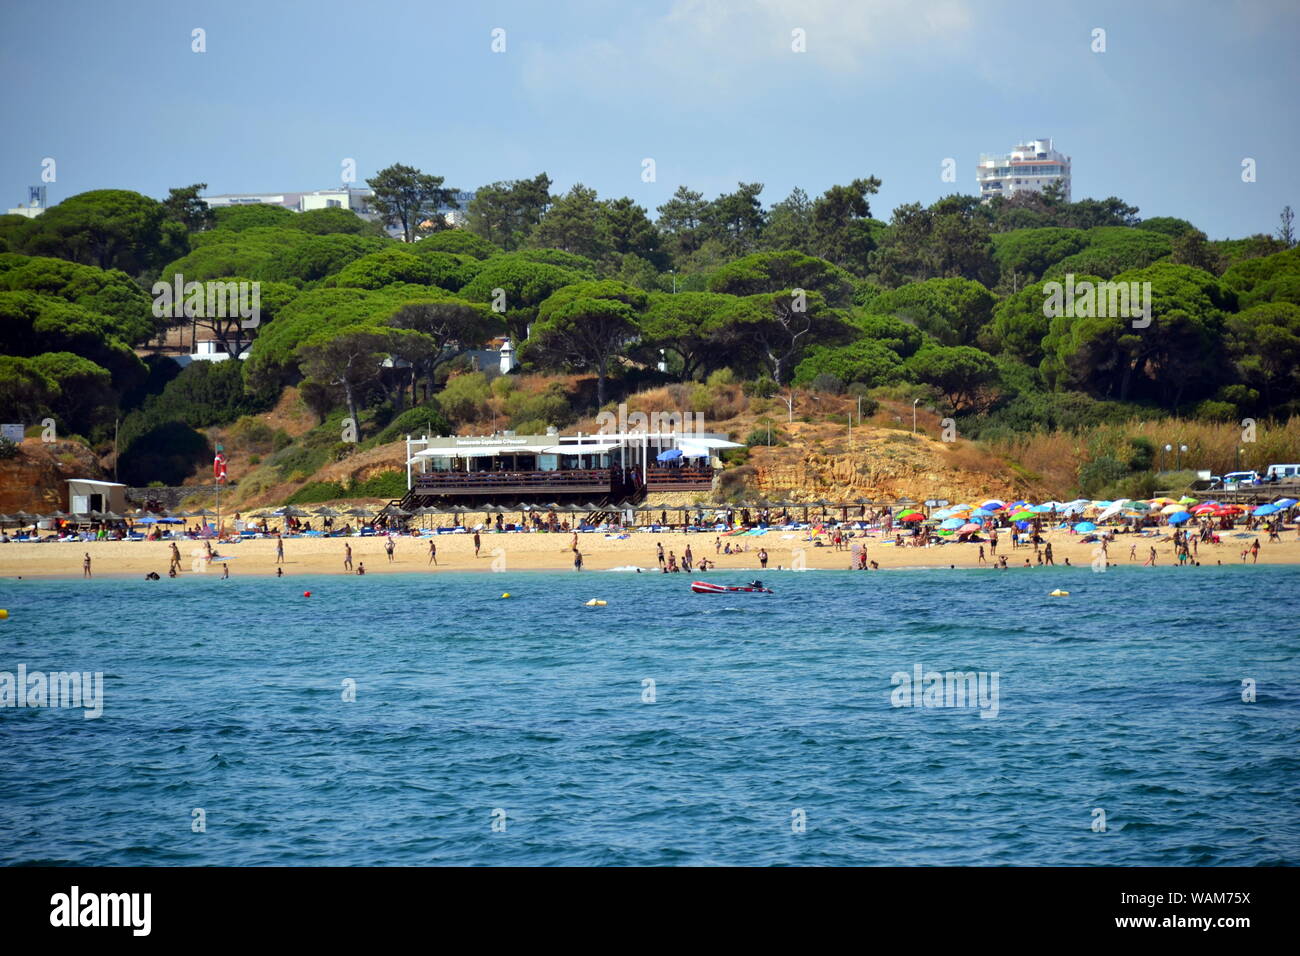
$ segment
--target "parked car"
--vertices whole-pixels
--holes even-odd
[[[1260,477],[1256,471],[1240,471],[1224,474],[1222,483],[1224,488],[1235,488],[1245,485],[1255,485],[1260,483]]]
[[[1295,481],[1300,480],[1300,464],[1269,464],[1265,473],[1265,480],[1270,482],[1285,481]]]

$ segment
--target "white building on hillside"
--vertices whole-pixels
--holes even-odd
[[[995,196],[1012,196],[1018,192],[1040,192],[1053,182],[1063,183],[1065,201],[1071,201],[1070,175],[1071,159],[1053,148],[1051,138],[1039,138],[1015,146],[1009,154],[982,154],[977,169],[977,180],[982,201],[989,201]]]

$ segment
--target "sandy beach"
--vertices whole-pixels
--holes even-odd
[[[473,534],[442,534],[432,538],[396,537],[393,560],[387,560],[385,537],[315,538],[284,538],[284,574],[343,573],[345,543],[351,545],[354,567],[364,564],[367,574],[485,571],[573,570],[572,533],[482,533],[479,555],[474,554]],[[696,561],[705,556],[721,571],[743,570],[760,576],[759,548],[768,551],[767,571],[804,567],[811,569],[849,569],[851,551],[833,549],[826,534],[819,536],[822,546],[810,540],[807,532],[773,530],[764,535],[720,538],[749,548],[740,554],[715,553],[716,532],[631,533],[626,539],[598,532],[577,535],[585,572],[637,567],[658,571],[656,543],[680,559],[689,545]],[[0,577],[81,577],[83,556],[90,553],[94,577],[167,575],[170,552],[168,541],[0,543]],[[951,543],[925,548],[893,546],[892,541],[870,536],[852,540],[867,543],[869,558],[883,570],[917,567],[979,567],[979,543]],[[1226,532],[1221,544],[1201,544],[1195,558],[1205,565],[1242,563],[1242,551],[1259,537],[1258,563],[1300,563],[1300,543],[1294,530],[1285,531],[1282,542],[1267,542],[1267,533]],[[263,538],[221,544],[216,552],[225,558],[231,577],[276,574],[276,539]],[[1177,563],[1172,542],[1157,536],[1120,535],[1109,544],[1109,564],[1142,565],[1154,544],[1160,566]],[[1098,546],[1061,530],[1044,535],[1052,545],[1056,565],[1091,566]],[[220,559],[207,566],[204,545],[198,541],[177,541],[182,559],[181,576],[223,573]],[[1005,555],[1011,569],[1037,565],[1032,545],[1013,549],[1005,534],[999,541],[998,555]],[[429,563],[429,540],[437,545],[437,566]],[[987,542],[983,548],[989,568],[994,562]],[[1129,560],[1131,544],[1137,544],[1137,560]],[[709,572],[684,572],[695,579]]]

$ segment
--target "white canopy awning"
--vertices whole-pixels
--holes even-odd
[[[706,449],[719,449],[744,447],[742,444],[725,440],[703,437],[696,437],[685,435],[681,437],[680,445],[684,450],[688,445]]]
[[[541,450],[543,454],[566,455],[605,454],[623,447],[622,443],[600,443],[584,444],[572,443],[549,446]]]
[[[538,445],[488,445],[483,445],[430,448],[414,453],[412,460],[420,458],[493,457],[500,455],[545,453],[548,446]]]

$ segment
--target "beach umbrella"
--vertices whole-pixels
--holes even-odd
[[[215,516],[215,512],[210,511],[206,508],[202,508],[193,512],[188,516],[195,517],[205,518],[208,517]]]
[[[971,518],[985,518],[993,516],[993,512],[982,507],[977,509],[971,513]]]
[[[1273,503],[1282,508],[1289,508],[1297,504],[1297,499],[1291,498],[1280,498]]]
[[[1187,511],[1186,506],[1178,503],[1171,503],[1166,505],[1161,509],[1160,514],[1169,515]]]
[[[940,526],[941,530],[954,530],[963,526],[965,520],[957,518],[951,518],[944,520]]]
[[[1074,531],[1077,533],[1086,533],[1094,531],[1097,529],[1097,525],[1092,522],[1086,521],[1080,521],[1074,527]]]
[[[980,530],[981,526],[977,523],[972,522],[961,526],[958,530],[959,534],[971,533]]]
[[[1197,503],[1198,499],[1188,496],[1184,496],[1178,500],[1180,504],[1191,505]]]
[[[1195,515],[1206,514],[1213,514],[1219,507],[1219,502],[1208,502],[1194,506],[1190,509],[1190,513]]]
[[[924,520],[924,514],[914,511],[901,516],[899,520],[910,523],[920,522]]]
[[[1183,511],[1173,513],[1169,515],[1167,523],[1172,526],[1180,525],[1190,520],[1192,516],[1189,511]]]
[[[1012,519],[1015,521],[1024,521],[1033,517],[1034,513],[1032,509],[1020,509],[1012,514]]]
[[[1029,510],[1036,514],[1042,514],[1054,512],[1055,507],[1049,504],[1038,504],[1029,509]]]
[[[995,499],[991,499],[983,503],[980,507],[982,510],[995,511],[1004,507],[1004,502]]]
[[[951,510],[954,512],[969,512],[974,508],[971,504],[962,503],[951,506]]]
[[[1147,512],[1151,510],[1151,505],[1142,501],[1132,501],[1128,503],[1127,507],[1131,510],[1139,512]]]
[[[1255,508],[1252,514],[1256,516],[1264,516],[1273,514],[1285,509],[1283,509],[1274,504],[1264,504]]]

